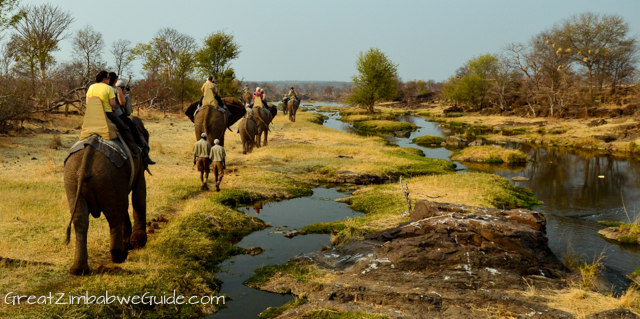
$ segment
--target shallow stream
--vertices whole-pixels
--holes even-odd
[[[263,253],[255,256],[247,255],[239,255],[227,260],[218,266],[223,270],[215,275],[223,282],[220,293],[232,298],[225,301],[228,307],[206,318],[218,319],[223,318],[255,318],[263,311],[269,307],[278,307],[293,299],[292,295],[284,295],[267,292],[247,287],[243,283],[253,275],[255,270],[264,265],[273,265],[286,263],[289,259],[298,254],[311,252],[320,250],[324,245],[330,246],[330,235],[312,234],[290,238],[286,238],[282,232],[303,228],[301,227],[318,222],[327,222],[362,216],[363,214],[351,210],[347,204],[334,201],[333,199],[349,195],[344,193],[339,193],[335,189],[315,188],[312,196],[300,198],[279,202],[271,202],[257,205],[254,209],[248,207],[243,209],[245,213],[259,218],[273,226],[253,233],[243,238],[237,245],[243,248],[260,247],[264,249]]]

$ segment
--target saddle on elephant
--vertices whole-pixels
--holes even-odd
[[[259,96],[261,95],[254,94],[254,107],[264,107],[265,105],[262,100],[263,99]]]
[[[101,136],[104,140],[113,140],[118,138],[117,135],[118,130],[115,124],[108,119],[105,113],[101,99],[95,95],[89,99],[86,109],[81,134],[79,139],[83,140],[94,134]]]

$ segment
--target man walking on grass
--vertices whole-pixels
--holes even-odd
[[[220,184],[224,175],[224,169],[226,169],[226,164],[225,160],[226,154],[223,146],[219,145],[219,140],[215,138],[214,143],[215,145],[211,148],[210,157],[213,166],[214,176],[216,183],[216,191],[219,192],[220,190]]]
[[[201,138],[195,145],[193,149],[194,161],[194,165],[196,165],[197,169],[200,173],[201,187],[202,190],[208,190],[207,183],[210,171],[210,160],[209,158],[211,147],[206,139],[207,135],[206,133],[201,133]]]

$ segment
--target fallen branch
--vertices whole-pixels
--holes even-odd
[[[411,201],[409,197],[409,191],[408,184],[404,183],[403,185],[402,177],[400,177],[400,184],[402,192],[408,205],[408,211],[411,212],[412,210],[412,205]],[[405,189],[406,187],[406,191]]]

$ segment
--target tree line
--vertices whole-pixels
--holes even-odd
[[[620,89],[636,83],[640,75],[637,68],[639,48],[637,37],[631,35],[628,23],[621,16],[588,12],[572,16],[534,36],[526,42],[507,44],[501,52],[484,54],[470,59],[444,84],[442,96],[464,110],[485,110],[487,114],[510,112],[521,115],[538,116],[558,116],[575,115],[601,103],[612,102],[622,106],[624,97],[619,93]]]

